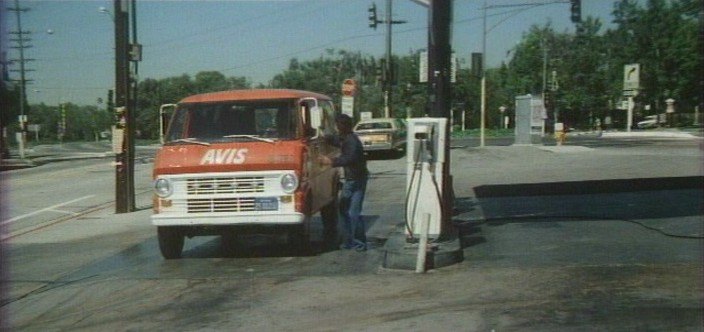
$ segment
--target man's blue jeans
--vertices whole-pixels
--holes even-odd
[[[346,238],[345,245],[354,246],[362,244],[366,245],[365,224],[361,214],[366,188],[367,178],[362,179],[346,179],[343,185],[340,202],[340,210],[343,220],[343,226],[346,233]]]

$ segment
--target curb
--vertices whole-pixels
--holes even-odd
[[[28,168],[34,167],[38,166],[38,164],[28,159],[23,160],[19,159],[4,159],[0,161],[0,171],[12,170]]]

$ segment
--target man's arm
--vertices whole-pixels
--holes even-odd
[[[338,135],[329,134],[324,136],[324,139],[326,143],[332,145],[336,147],[340,147],[340,143],[341,145],[340,139]]]
[[[337,157],[332,159],[332,167],[341,167],[348,166],[354,163],[358,158],[355,154],[356,150],[357,152],[356,145],[356,140],[349,138],[341,142],[342,146],[341,147],[341,154]]]

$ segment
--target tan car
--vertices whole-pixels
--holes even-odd
[[[361,121],[355,126],[354,131],[358,136],[363,145],[364,150],[369,152],[374,151],[385,151],[400,152],[405,150],[406,140],[406,126],[402,119],[388,118],[376,118]]]

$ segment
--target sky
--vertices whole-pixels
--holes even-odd
[[[386,0],[269,0],[189,1],[137,0],[137,19],[138,42],[143,45],[143,61],[139,63],[139,79],[153,78],[157,79],[187,74],[192,76],[201,71],[220,71],[226,76],[247,77],[252,83],[268,83],[275,75],[284,71],[293,57],[303,61],[320,57],[330,48],[361,52],[365,55],[381,57],[385,54],[385,25],[379,25],[376,30],[368,27],[368,7],[375,2],[380,20],[385,17]],[[42,103],[54,105],[64,102],[100,106],[98,98],[105,99],[108,90],[114,86],[114,24],[110,13],[100,11],[101,6],[112,12],[113,2],[106,0],[19,0],[20,7],[30,9],[21,16],[22,30],[32,32],[31,48],[25,49],[25,57],[36,60],[27,63],[27,78],[34,81],[26,86],[29,104]],[[549,22],[557,32],[574,32],[574,25],[570,20],[570,1],[548,0],[486,0],[487,10],[486,57],[489,68],[507,60],[507,52],[515,46],[532,25],[542,26]],[[455,0],[453,9],[452,46],[460,61],[460,66],[468,66],[471,52],[481,52],[483,35],[482,17],[485,0]],[[410,0],[393,0],[393,19],[408,21],[393,26],[392,54],[407,55],[412,51],[427,48],[428,9]],[[582,0],[582,19],[591,16],[600,19],[605,27],[609,27],[614,0]],[[6,24],[10,31],[17,31],[15,13],[9,11]],[[19,58],[16,50],[9,49],[8,59]],[[532,6],[502,7],[502,5],[536,4]],[[11,0],[4,4],[11,7],[15,4]],[[20,74],[12,73],[14,79]]]

